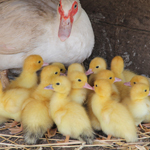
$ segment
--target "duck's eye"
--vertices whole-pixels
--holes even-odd
[[[38,61],[38,63],[41,63],[41,61]]]
[[[133,82],[133,84],[136,84],[136,82]]]
[[[74,7],[75,10],[77,8],[77,4],[75,4]]]
[[[60,83],[56,83],[56,85],[60,85]]]
[[[146,92],[147,92],[147,90],[143,91]]]
[[[58,72],[55,72],[55,74],[58,74]]]
[[[99,68],[99,66],[96,66],[96,68]]]
[[[112,79],[112,77],[108,78],[111,79]]]
[[[61,73],[63,70],[64,69],[60,69]]]
[[[95,85],[96,87],[98,86],[96,85]]]
[[[79,82],[81,82],[81,79],[78,79]]]

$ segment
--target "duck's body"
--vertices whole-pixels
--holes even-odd
[[[49,102],[51,97],[53,93],[53,91],[50,91],[44,88],[52,82],[53,77],[58,76],[59,76],[60,72],[60,68],[56,66],[53,65],[47,66],[42,70],[41,75],[41,82],[33,92],[30,97],[26,101],[26,103],[22,112],[22,122],[24,130],[25,143],[32,144],[36,143],[39,138],[43,136],[43,135],[47,130],[48,129],[52,127],[53,123],[53,121],[50,114],[49,113]]]
[[[72,87],[71,88],[71,92],[70,90],[69,96],[71,100],[76,102],[82,105],[86,100],[88,91],[88,89],[92,89],[92,88],[87,82],[87,75],[86,77],[85,73],[77,71],[73,71],[75,72],[72,72],[68,74],[68,78],[71,82]]]
[[[78,11],[74,17],[74,21],[72,25],[72,29],[70,35],[66,40],[62,42],[58,36],[59,27],[60,21],[60,16],[57,10],[57,6],[60,2],[57,0],[55,2],[51,0],[32,0],[34,1],[26,0],[12,0],[8,1],[2,1],[0,4],[0,56],[0,70],[3,70],[11,68],[21,68],[24,60],[28,55],[35,54],[41,55],[45,62],[49,63],[58,61],[66,65],[76,62],[82,63],[87,57],[89,57],[92,51],[94,44],[94,36],[90,21],[87,15],[80,5],[78,0]],[[60,3],[62,3],[62,7],[66,13],[68,8],[70,10],[72,5],[74,1],[72,0],[64,0]],[[66,5],[68,5],[67,10],[65,4]]]
[[[37,71],[41,68],[43,64],[43,60],[41,56],[37,55],[31,55],[27,57],[24,61],[23,69],[20,75],[14,80],[12,80],[6,89],[6,90],[8,89],[19,88],[34,89],[32,88],[36,87],[38,78],[36,72]]]
[[[110,70],[101,70],[103,71],[99,71],[96,75],[96,79],[95,77],[96,80],[101,79],[105,79],[109,81],[111,83],[112,87],[112,91],[111,98],[119,102],[120,100],[120,95],[119,91],[114,83],[119,82],[121,82],[121,79],[115,77],[114,73]]]
[[[127,106],[130,108],[131,106],[131,110],[133,106],[135,107],[132,112],[134,112],[132,113],[136,116],[137,114],[138,118],[140,116],[144,116],[142,115],[147,113],[146,117],[145,117],[144,121],[142,118],[143,122],[149,123],[150,122],[150,99],[148,96],[145,101],[137,102],[132,102],[127,98],[123,99],[123,101],[122,102],[127,104],[128,102],[130,106]],[[133,87],[135,85],[141,83],[146,84],[149,88],[149,81],[147,77],[139,75],[134,75],[136,76],[133,76],[131,80],[129,81],[131,82],[126,82],[125,85]],[[141,118],[139,118],[140,119],[136,119],[139,120],[137,123],[141,121]],[[148,108],[148,112],[149,112],[148,114],[147,111],[147,107]],[[140,110],[144,110],[142,112],[142,114]],[[139,109],[139,110],[137,113],[136,110],[137,110]],[[129,88],[129,92],[130,90],[132,88]]]
[[[86,75],[91,75],[89,77],[89,81],[88,81],[91,86],[95,85],[94,84],[95,78],[96,80],[96,75],[99,71],[104,70],[107,68],[107,64],[105,60],[106,59],[104,59],[101,57],[94,57],[96,58],[92,59],[89,65],[89,68],[87,72],[86,70]]]
[[[136,73],[135,73],[131,71],[126,69],[126,70],[123,71],[123,74],[126,82],[129,82],[135,75],[136,77]]]
[[[126,108],[121,104],[111,99],[111,90],[112,88],[110,83],[106,80],[104,80],[100,79],[95,81],[94,86],[95,93],[93,97],[92,98],[92,108],[95,115],[98,119],[101,125],[102,131],[108,135],[113,135],[113,136],[125,138],[127,142],[130,142],[137,141],[137,137],[136,130],[132,116],[130,114]]]
[[[13,119],[18,122],[22,121],[21,120],[21,113],[23,104],[25,100],[29,97],[30,93],[30,91],[26,89],[20,88],[16,88],[5,91],[2,90],[2,85],[0,81],[0,123],[4,123],[5,122],[9,119]]]
[[[57,126],[59,131],[63,134],[70,137],[80,139],[78,140],[83,140],[90,144],[93,142],[93,135],[91,126],[90,121],[83,107],[79,104],[71,100],[68,96],[69,93],[71,88],[71,84],[67,77],[62,76],[60,77],[56,77],[53,81],[53,82],[52,86],[55,92],[52,97],[50,103],[50,113],[53,119]]]
[[[145,117],[149,115],[149,105],[148,107],[149,100],[148,96],[149,92],[149,86],[146,86],[148,85],[141,83],[137,83],[139,84],[135,84],[132,88],[131,86],[130,95],[125,97],[122,102],[128,109],[132,115],[134,119],[136,127],[137,126],[143,121],[144,121]]]

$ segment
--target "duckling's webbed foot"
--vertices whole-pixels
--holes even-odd
[[[63,141],[57,141],[57,143],[65,143],[69,142],[69,140],[70,136],[66,136],[66,139]]]
[[[13,128],[8,129],[10,130],[10,134],[15,134],[19,133],[23,130],[22,123],[20,127],[18,126],[15,127]]]
[[[55,136],[57,131],[57,128],[53,128],[55,129],[52,129],[48,130],[50,129],[47,130],[48,136],[49,138]]]
[[[13,121],[12,123],[5,123],[5,127],[8,128],[16,126],[18,123],[17,121]]]

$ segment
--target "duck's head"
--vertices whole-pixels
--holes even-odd
[[[131,82],[125,82],[124,85],[132,87],[130,86],[132,86],[138,83],[142,83],[147,85],[148,86],[149,86],[149,82],[147,78],[143,76],[139,75],[137,75],[133,77],[130,81]]]
[[[69,79],[65,76],[57,76],[59,77],[55,77],[52,82],[53,83],[48,86],[44,88],[47,89],[53,90],[58,93],[66,94],[70,94],[69,93],[71,89],[71,83]]]
[[[71,64],[68,68],[68,74],[69,74],[74,71],[84,72],[82,73],[86,72],[85,71],[83,66],[79,63],[75,63]]]
[[[85,88],[93,90],[93,89],[87,82],[87,76],[85,75],[86,74],[78,71],[73,71],[75,72],[71,72],[68,77],[71,82],[72,86],[72,88],[81,89],[81,88]]]
[[[66,69],[64,65],[65,64],[63,64],[59,62],[55,62],[51,64],[54,65],[55,65],[59,67],[60,69],[60,73],[65,74],[66,73]]]
[[[118,82],[122,80],[116,77],[115,76],[113,72],[109,70],[103,70],[101,71],[96,74],[96,79],[107,79],[112,85],[114,82]]]
[[[47,85],[51,84],[53,78],[54,78],[60,75],[60,68],[58,66],[52,65],[51,65],[44,67],[42,70],[41,75],[40,73],[41,83],[43,83]]]
[[[88,71],[87,70],[86,75],[92,74],[93,73],[97,73],[102,70],[105,70],[107,67],[106,61],[102,58],[100,57],[95,57],[95,58],[91,60]]]
[[[43,65],[43,60],[41,56],[37,55],[31,55],[27,57],[24,61],[23,70],[25,70],[31,72],[35,72],[40,69]]]
[[[150,95],[149,90],[149,86],[146,86],[148,85],[141,83],[140,83],[133,85],[133,87],[131,89],[130,94],[131,100],[137,100],[135,101],[141,100]]]
[[[99,79],[95,81],[94,84],[94,90],[98,96],[99,95],[101,97],[110,97],[110,96],[112,92],[112,87],[109,81],[104,79]]]
[[[121,74],[123,72],[124,68],[124,61],[122,57],[120,56],[116,56],[112,59],[111,64],[111,69],[114,73],[119,74]]]
[[[60,0],[58,7],[58,11],[60,22],[59,26],[58,37],[59,37],[61,41],[65,41],[68,37],[69,39],[70,33],[71,35],[72,26],[77,19],[78,19],[80,15],[82,10],[81,7],[79,0]]]

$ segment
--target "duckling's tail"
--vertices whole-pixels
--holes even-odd
[[[79,139],[80,140],[84,141],[88,144],[92,144],[94,139],[94,137],[93,132],[91,128],[87,128],[89,129],[86,129],[80,134]]]
[[[45,128],[41,127],[36,128],[36,131],[35,129],[31,129],[33,130],[26,128],[28,127],[23,127],[24,129],[24,137],[25,143],[30,144],[36,144],[38,140],[38,139],[42,137],[46,131],[45,132]]]

